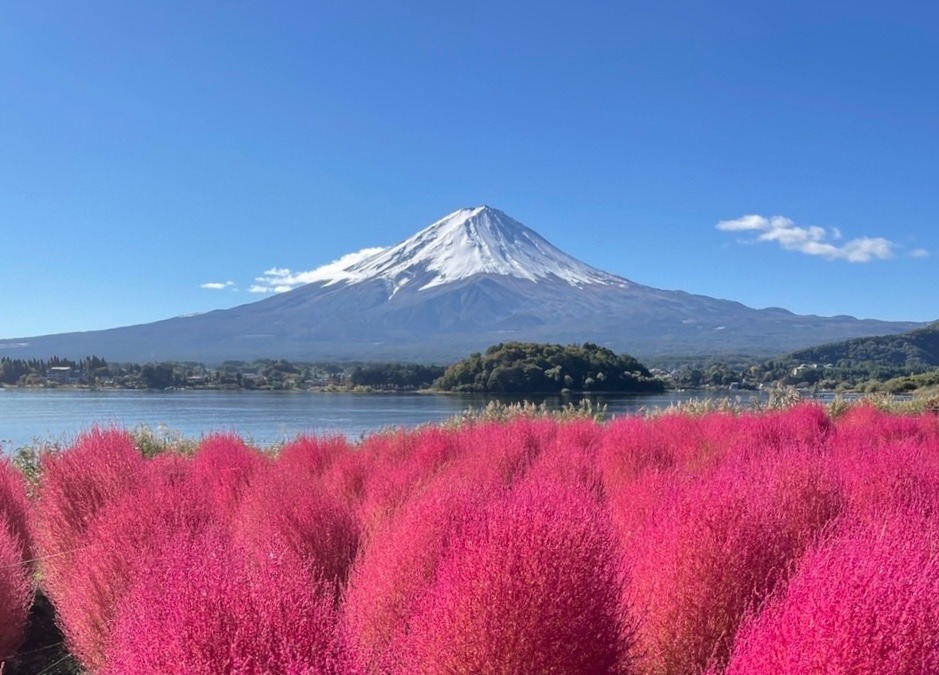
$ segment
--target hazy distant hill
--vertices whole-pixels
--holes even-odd
[[[858,364],[870,363],[908,373],[922,372],[939,367],[939,321],[925,327],[901,334],[852,339],[796,351],[789,355],[792,360],[801,362],[838,365],[847,362]]]
[[[213,364],[228,359],[284,358],[294,360],[402,360],[432,362],[453,361],[497,343],[517,341],[569,344],[589,342],[642,357],[669,354],[775,353],[853,337],[902,333],[923,324],[861,320],[847,316],[800,316],[779,308],[754,309],[732,301],[646,286],[592,267],[562,252],[533,231],[500,211],[486,206],[456,211],[395,246],[364,257],[340,270],[333,264],[320,269],[311,284],[235,308],[116,329],[0,341],[0,354],[16,358],[97,355],[112,361],[194,360]]]

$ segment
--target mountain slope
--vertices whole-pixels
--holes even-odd
[[[253,359],[263,357],[319,360],[356,359],[454,360],[498,342],[523,341],[566,343],[596,342],[617,351],[639,355],[743,352],[766,354],[854,337],[905,332],[921,325],[908,322],[887,322],[841,317],[799,316],[778,308],[756,310],[731,301],[649,287],[596,269],[564,253],[527,227],[490,206],[456,211],[393,247],[379,250],[343,267],[329,264],[308,276],[316,281],[293,290],[231,309],[110,330],[0,341],[0,354],[20,357],[94,354],[116,361]]]
[[[841,362],[870,363],[893,367],[907,373],[923,372],[935,368],[939,368],[939,321],[925,327],[902,334],[868,337],[827,344],[794,352],[787,357],[794,361],[809,363],[826,363],[837,364]]]

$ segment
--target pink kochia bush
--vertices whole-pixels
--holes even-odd
[[[314,477],[321,477],[336,460],[349,454],[351,448],[347,440],[341,436],[320,437],[310,436],[302,436],[288,443],[282,448],[276,460],[281,469],[287,472],[295,472]]]
[[[348,660],[332,596],[294,557],[271,558],[263,564],[231,542],[227,533],[209,530],[198,538],[169,542],[162,557],[153,560],[146,574],[147,582],[136,584],[119,605],[104,674],[159,673],[166,675],[214,675],[233,672],[242,675],[355,673]]]
[[[321,479],[308,472],[300,471],[290,463],[283,465],[279,461],[256,476],[251,486],[245,490],[235,517],[234,527],[236,540],[260,560],[291,556],[338,592],[344,585],[359,545],[360,529],[351,506],[326,489]]]
[[[611,673],[627,669],[631,635],[620,609],[620,583],[613,537],[607,519],[584,488],[550,483],[522,484],[507,497],[491,503],[483,518],[473,522],[461,538],[453,543],[439,566],[433,586],[422,599],[412,621],[412,632],[402,647],[403,673]]]
[[[37,543],[44,561],[41,566],[48,590],[54,593],[71,564],[71,554],[84,543],[84,534],[102,507],[135,489],[143,470],[144,460],[127,432],[112,429],[106,430],[96,428],[80,436],[67,451],[43,454],[40,464],[39,506],[36,527]]]
[[[918,510],[939,512],[939,416],[931,415],[917,417],[892,415],[868,406],[860,406],[849,411],[839,423],[837,433],[833,439],[832,454],[844,481],[850,509],[858,515],[871,517],[877,521],[885,510],[904,505],[915,505]]]
[[[543,436],[541,451],[532,461],[526,475],[526,481],[536,481],[577,483],[584,487],[599,500],[604,496],[600,466],[597,457],[603,432],[603,428],[592,421],[586,420],[575,420],[557,425]]]
[[[224,514],[219,514],[199,484],[189,481],[189,461],[168,454],[149,461],[142,470],[137,489],[104,506],[86,532],[85,545],[73,552],[67,582],[58,588],[55,598],[59,621],[70,650],[87,669],[97,670],[102,667],[116,606],[131,587],[139,581],[152,561],[163,556],[168,542],[175,539],[195,537],[210,524],[224,519]]]
[[[553,437],[557,423],[551,420],[538,420],[520,419],[503,423],[489,422],[472,425],[460,430],[458,437],[460,452],[445,466],[441,467],[439,476],[442,480],[461,481],[469,480],[483,487],[504,487],[513,485],[521,479],[545,446]]]
[[[24,477],[11,463],[8,459],[0,458],[0,523],[5,523],[11,534],[17,541],[20,547],[23,560],[28,560],[32,558],[32,533],[33,529],[32,514],[26,491]]]
[[[73,612],[84,613],[81,605],[86,599],[86,593],[74,589],[76,566],[81,566],[81,561],[94,557],[94,543],[89,541],[87,534],[97,521],[99,514],[110,505],[136,492],[143,479],[145,461],[128,433],[114,429],[104,430],[96,428],[84,434],[67,450],[43,455],[40,462],[40,479],[36,525],[36,544],[43,591],[54,605],[66,636],[77,636],[77,643],[66,637],[72,648],[83,649],[85,635],[93,635],[95,643],[100,644],[101,631],[85,623],[69,624],[64,617]]]
[[[147,564],[162,555],[164,543],[175,537],[197,535],[209,522],[225,526],[246,485],[267,460],[235,437],[213,436],[206,440],[193,460],[166,454],[146,461],[126,432],[96,429],[81,436],[69,450],[43,457],[40,467],[38,534],[43,589],[53,603],[68,647],[87,669],[95,671],[103,667],[116,605],[139,580]]]
[[[19,472],[5,458],[0,463],[0,671],[4,662],[13,656],[23,637],[33,593],[30,577],[30,534],[29,511],[23,479]]]
[[[359,451],[373,456],[371,470],[364,481],[363,500],[359,510],[361,522],[366,530],[374,529],[385,519],[393,515],[414,490],[426,483],[435,474],[439,467],[453,458],[458,452],[459,448],[456,443],[457,434],[451,431],[429,427],[408,433],[403,431],[386,434],[378,434],[364,441]]]
[[[233,511],[240,502],[243,494],[249,487],[256,476],[266,468],[269,460],[257,450],[248,446],[243,440],[232,434],[213,434],[200,443],[192,460],[190,480],[198,489],[202,490],[218,512],[227,514]]]
[[[0,523],[0,671],[4,662],[13,656],[23,637],[33,593],[27,568],[23,561],[22,552],[19,541],[9,528]]]
[[[806,555],[790,584],[760,613],[754,616],[741,631],[727,673],[733,675],[755,673],[791,673],[795,675],[821,673],[914,675],[939,672],[939,557],[936,540],[937,522],[934,516],[925,516],[919,508],[902,507],[882,513],[879,523],[864,519],[847,519]]]
[[[411,622],[417,604],[433,583],[438,565],[451,542],[461,539],[467,527],[480,518],[487,504],[503,491],[447,480],[438,480],[411,498],[392,518],[387,520],[373,533],[353,568],[344,603],[344,613],[354,648],[363,669],[372,673],[400,672],[403,666],[400,660],[403,644],[411,630]]]
[[[819,530],[842,510],[842,496],[836,477],[821,458],[797,449],[757,460],[728,459],[718,468],[689,481],[674,480],[664,488],[667,494],[646,516],[646,526],[637,533],[627,532],[624,547],[626,563],[631,581],[624,600],[641,618],[637,638],[642,672],[681,673],[700,671],[710,663],[722,664],[726,659],[738,626],[747,611],[758,605],[784,579],[789,567],[814,539]],[[628,508],[628,504],[616,502],[618,508]]]

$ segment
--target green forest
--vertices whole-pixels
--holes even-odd
[[[605,392],[664,392],[664,383],[652,376],[648,369],[632,356],[618,355],[609,349],[588,342],[580,346],[572,345],[510,342],[493,345],[483,353],[473,353],[467,358],[449,367],[435,383],[435,388],[442,391],[504,393],[559,393],[565,390]]]

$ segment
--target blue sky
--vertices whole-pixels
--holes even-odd
[[[487,203],[501,209],[583,261],[640,283],[810,313],[915,320],[939,319],[936,262],[939,251],[939,12],[932,3],[776,3],[314,2],[7,2],[0,10],[0,318],[0,338],[128,325],[259,300],[249,289],[266,269],[308,270],[365,247],[391,245],[457,208]]]

